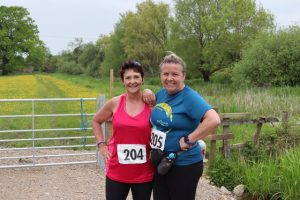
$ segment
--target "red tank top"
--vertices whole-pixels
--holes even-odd
[[[153,177],[153,168],[149,160],[151,128],[150,123],[150,114],[151,110],[146,103],[144,107],[140,113],[135,116],[130,116],[126,111],[126,100],[127,94],[122,94],[120,100],[119,105],[115,113],[113,114],[112,121],[113,134],[109,142],[109,150],[111,153],[111,157],[106,166],[106,174],[110,179],[121,182],[130,183],[139,183],[152,181]]]

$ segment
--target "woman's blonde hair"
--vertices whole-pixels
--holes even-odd
[[[159,67],[161,71],[162,66],[167,63],[169,63],[178,64],[182,66],[183,72],[184,74],[186,71],[186,65],[184,61],[181,59],[183,58],[181,58],[174,53],[170,51],[166,52],[169,54],[167,55],[166,55],[162,61],[159,66]]]

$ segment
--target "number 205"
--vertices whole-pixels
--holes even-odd
[[[151,141],[151,145],[157,147],[157,148],[161,148],[162,146],[162,141],[160,141],[164,138],[162,137],[152,133]]]

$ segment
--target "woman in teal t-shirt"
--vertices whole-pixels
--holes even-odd
[[[164,58],[160,65],[160,75],[161,81],[164,87],[157,92],[156,97],[156,104],[151,113],[152,134],[151,145],[152,149],[161,149],[166,154],[178,152],[176,160],[170,171],[165,175],[159,174],[156,169],[154,177],[154,187],[153,194],[154,200],[190,200],[195,199],[197,184],[203,172],[203,159],[200,147],[197,141],[203,139],[216,129],[220,123],[220,119],[216,111],[195,91],[184,84],[186,73],[186,67],[184,61],[179,57],[174,54],[170,54]]]

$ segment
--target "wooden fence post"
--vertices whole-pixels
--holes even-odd
[[[282,127],[284,131],[284,133],[288,133],[289,131],[289,127],[288,123],[289,113],[287,111],[283,111],[282,116],[282,120],[281,118],[282,122]]]
[[[230,146],[229,141],[228,139],[224,139],[223,142],[223,154],[225,158],[228,158],[230,155]],[[230,134],[230,130],[229,125],[225,124],[223,126],[223,135],[225,135]],[[227,121],[231,118],[223,118],[224,121]]]
[[[114,84],[113,86],[114,80],[114,73],[113,69],[110,69],[110,98],[112,98],[114,94],[113,89],[114,91]]]
[[[253,140],[254,144],[257,144],[259,139],[260,134],[263,123],[262,120],[266,120],[265,119],[264,117],[260,117],[257,124],[256,125],[256,130],[254,136],[253,135]]]
[[[222,151],[223,156],[226,158],[230,157],[231,152],[231,148],[243,148],[244,144],[242,143],[230,145],[230,140],[234,138],[234,137],[233,133],[230,133],[230,126],[234,125],[251,124],[256,124],[256,131],[254,135],[253,136],[253,140],[255,143],[258,142],[261,130],[264,123],[271,123],[280,121],[276,118],[272,117],[264,118],[266,117],[261,117],[258,119],[249,119],[250,113],[246,112],[242,113],[219,113],[219,115],[221,119],[223,129],[223,133],[217,134],[214,132],[206,137],[205,139],[210,141],[209,164],[209,166],[212,166],[213,161],[214,163],[215,156],[217,149],[216,144],[217,140],[222,140],[223,142],[223,146],[219,149],[217,150]],[[283,118],[284,120],[282,121],[287,121],[287,114],[285,114]]]

